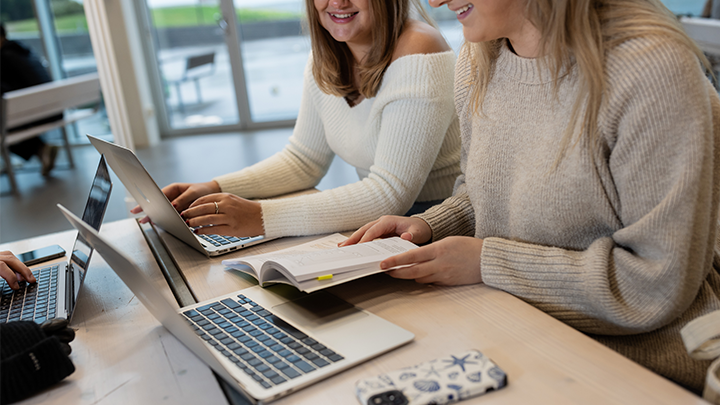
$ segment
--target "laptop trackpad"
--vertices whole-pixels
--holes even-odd
[[[290,320],[301,328],[313,329],[317,331],[323,331],[340,327],[349,322],[354,322],[361,318],[366,317],[367,314],[345,301],[331,294],[323,292],[317,292],[298,299],[274,306],[271,310],[283,318]]]

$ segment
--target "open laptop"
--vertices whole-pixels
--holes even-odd
[[[176,310],[155,288],[147,276],[128,258],[111,245],[93,229],[63,207],[58,207],[88,243],[99,252],[107,263],[153,315],[178,339],[225,380],[248,396],[252,402],[269,402],[406,343],[415,338],[412,333],[366,311],[359,309],[327,292],[305,294],[290,286],[281,285],[265,288],[255,286]]]
[[[118,145],[87,135],[92,144],[101,154],[105,155],[109,165],[127,189],[150,219],[166,231],[207,256],[217,256],[270,240],[261,235],[253,237],[233,237],[217,235],[196,235],[188,226],[143,166],[133,151]]]
[[[2,294],[0,301],[0,323],[20,320],[33,321],[41,323],[48,319],[65,318],[70,321],[81,289],[93,250],[83,242],[79,234],[74,243],[69,261],[41,267],[32,271],[37,281],[32,284],[22,281],[18,290],[12,290],[5,280],[0,279],[0,290]],[[100,228],[109,200],[112,184],[104,158],[101,156],[100,160],[83,213],[83,220],[96,230]]]

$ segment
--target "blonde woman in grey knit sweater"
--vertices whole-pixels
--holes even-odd
[[[458,121],[453,106],[452,86],[455,55],[436,28],[410,17],[411,0],[306,0],[313,52],[306,68],[301,105],[293,134],[284,150],[266,160],[237,172],[217,177],[206,183],[175,183],[163,190],[190,226],[214,225],[195,232],[239,236],[265,235],[270,238],[275,237],[326,233],[354,229],[384,214],[404,214],[413,207],[437,203],[451,195],[455,178],[459,175],[460,145]],[[285,199],[252,201],[315,187],[326,173],[335,154],[357,169],[359,182],[318,193]]]
[[[693,361],[686,353],[678,330],[693,318],[720,308],[720,276],[713,266],[720,183],[720,100],[704,73],[705,59],[659,0],[431,0],[432,6],[447,5],[463,24],[466,43],[457,63],[455,81],[455,102],[460,121],[462,147],[461,174],[452,197],[414,218],[384,217],[361,228],[345,244],[396,234],[426,246],[386,260],[380,266],[414,265],[389,272],[394,277],[444,285],[482,283],[507,291],[647,367],[695,391],[700,391],[709,362]]]

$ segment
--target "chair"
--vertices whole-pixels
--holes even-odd
[[[91,116],[97,112],[101,103],[101,96],[99,79],[97,73],[92,73],[67,79],[60,80],[5,93],[2,99],[2,113],[0,117],[0,152],[4,161],[4,172],[8,175],[12,193],[17,194],[18,190],[10,157],[9,146],[13,145],[53,129],[60,127],[70,166],[74,167],[71,151],[65,126],[81,119]],[[63,118],[58,120],[28,128],[24,125],[63,113]],[[23,125],[23,129],[8,131],[9,130]]]
[[[184,113],[184,105],[182,100],[181,89],[180,85],[185,82],[192,80],[195,82],[197,100],[198,104],[202,102],[199,81],[200,78],[213,75],[215,72],[215,51],[204,54],[186,57],[185,69],[180,79],[168,81],[175,85],[177,93],[179,106],[180,111]]]

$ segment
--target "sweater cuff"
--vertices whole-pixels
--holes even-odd
[[[67,355],[65,355],[58,339],[53,336],[41,341],[32,347],[9,358],[2,362],[2,403],[8,403],[15,402],[41,391],[60,381],[75,371],[74,365]]]
[[[249,173],[250,168],[246,168],[239,171],[219,176],[212,179],[217,182],[220,187],[221,192],[233,194],[245,198],[251,195],[254,187],[255,186],[252,173]]]
[[[432,230],[432,242],[437,241],[449,236],[474,236],[474,216],[471,206],[465,203],[465,201],[450,197],[441,204],[435,206],[420,214],[412,215],[426,221]]]

